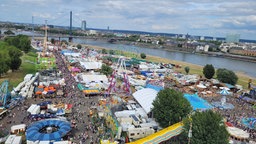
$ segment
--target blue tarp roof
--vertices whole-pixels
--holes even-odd
[[[212,106],[205,100],[201,98],[196,94],[184,94],[184,96],[190,103],[193,109],[193,110],[202,109],[202,110],[211,109],[214,107]]]
[[[224,84],[229,88],[235,88],[235,86],[227,83]]]
[[[63,50],[62,49],[61,54],[68,53],[73,53],[73,51],[69,50]]]
[[[163,90],[163,87],[150,84],[148,84],[147,83],[146,88],[150,88],[156,90],[158,92],[161,90]]]
[[[61,120],[52,119],[50,120],[45,120],[39,121],[30,125],[26,132],[26,139],[30,141],[38,141],[36,140],[43,141],[52,141],[50,140],[60,141],[62,137],[66,135],[71,129],[71,126],[69,122]],[[40,130],[41,129],[48,126],[50,126],[53,125],[57,127],[59,127],[58,131],[49,134],[47,133],[41,133],[39,132]]]
[[[140,71],[141,75],[143,75],[147,77],[154,72],[150,71]],[[162,76],[164,74],[158,73],[157,72],[158,76]]]
[[[64,115],[65,113],[66,112],[62,109],[58,109],[56,115]]]

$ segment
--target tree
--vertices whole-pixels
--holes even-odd
[[[212,64],[208,64],[204,66],[203,71],[204,76],[208,79],[210,79],[214,76],[215,72],[215,70]]]
[[[146,54],[145,53],[141,53],[140,56],[143,60],[144,59],[146,58]]]
[[[22,52],[19,50],[15,48],[13,48],[9,50],[9,54],[10,58],[9,66],[12,71],[19,69],[20,66],[22,62],[23,61],[19,58],[22,56]]]
[[[114,55],[115,53],[115,51],[111,49],[110,51],[109,49],[109,54]]]
[[[10,30],[8,30],[3,33],[6,35],[14,35],[15,33]]]
[[[107,50],[106,49],[102,49],[102,54],[107,54]]]
[[[238,79],[237,75],[233,72],[233,71],[225,69],[226,68],[220,68],[222,69],[218,69],[216,75],[217,73],[217,79],[222,82],[225,83],[232,84],[230,85],[235,85],[237,83]]]
[[[107,76],[112,74],[113,70],[110,66],[103,64],[101,68],[100,72],[106,75],[107,75]]]
[[[14,37],[9,37],[5,38],[5,42],[6,42],[10,45],[14,46],[23,51],[26,53],[31,49],[31,42],[28,36],[23,35],[19,35]]]
[[[187,65],[184,69],[187,75],[189,73],[190,69]]]
[[[54,44],[55,44],[55,39],[53,38],[51,38],[51,43]]]
[[[78,49],[81,49],[82,47],[81,43],[80,45],[79,43],[77,46]]]
[[[153,115],[156,120],[160,125],[160,126],[164,128],[171,125],[181,121],[181,120],[189,114],[192,109],[189,102],[184,98],[182,93],[178,91],[173,90],[175,89],[166,88],[166,89],[159,91],[156,98],[153,102],[153,107],[152,111]]]
[[[5,54],[1,52],[0,55],[0,76],[2,76],[2,74],[6,73],[9,69],[8,62],[9,64],[9,59],[6,58]]]
[[[159,41],[158,44],[161,45],[165,44],[165,42],[161,39],[157,40]]]
[[[30,39],[26,36],[21,36],[20,39],[20,47],[18,47],[26,53],[28,53],[31,48],[31,43]]]
[[[190,139],[190,143],[193,144],[227,144],[229,143],[228,139],[229,135],[225,127],[222,116],[220,114],[216,113],[211,110],[201,112],[197,111],[193,114],[192,113],[191,118],[184,119],[183,122],[184,126],[184,130],[180,137],[182,143],[188,143],[188,136],[189,130],[191,127],[192,132],[192,136]]]

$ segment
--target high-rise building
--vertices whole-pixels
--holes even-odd
[[[81,29],[85,31],[86,29],[86,21],[84,19],[82,22]]]
[[[227,34],[226,37],[226,42],[229,43],[238,43],[240,39],[240,34]]]

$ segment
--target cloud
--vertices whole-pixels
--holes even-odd
[[[1,0],[1,6],[0,13],[2,14],[0,20],[13,21],[31,21],[31,16],[34,15],[36,20],[43,23],[46,18],[56,24],[68,24],[69,12],[73,10],[74,21],[76,21],[73,26],[81,26],[80,20],[86,20],[89,27],[105,28],[108,26],[118,29],[141,30],[155,32],[184,33],[210,35],[208,34],[222,35],[226,32],[233,31],[240,33],[243,36],[256,39],[256,35],[252,33],[256,33],[256,11],[254,10],[256,6],[256,0],[195,0],[160,0],[156,1],[152,0],[50,0]],[[18,18],[17,13],[21,15]]]
[[[35,17],[46,19],[53,19],[56,18],[49,13],[40,13],[34,12],[33,15]]]
[[[178,26],[162,25],[153,25],[150,27],[154,30],[164,31],[165,30],[174,30],[178,28]]]
[[[46,5],[48,3],[47,0],[16,0],[17,3],[22,3],[26,5],[30,4],[37,5]]]

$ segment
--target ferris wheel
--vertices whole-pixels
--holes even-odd
[[[127,73],[125,59],[126,61],[125,57],[121,56],[120,56],[118,60],[118,62],[111,76],[110,84],[107,90],[107,95],[110,95],[112,91],[117,92],[117,91],[120,92],[125,92],[127,94],[131,94],[131,90],[129,82]],[[122,85],[119,85],[119,87],[117,87],[117,79],[121,79],[123,81]]]

